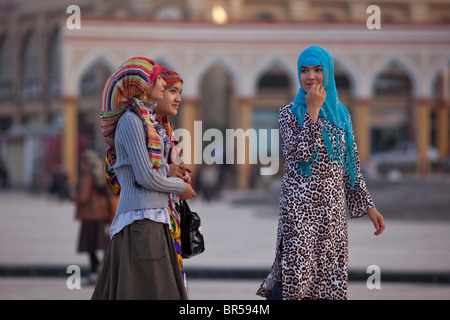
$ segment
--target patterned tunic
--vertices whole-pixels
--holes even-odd
[[[296,117],[291,111],[292,103],[280,108],[279,119],[280,130],[283,140],[282,149],[286,162],[280,197],[280,213],[278,225],[276,255],[274,263],[269,274],[256,294],[267,298],[275,283],[281,281],[283,292],[283,299],[297,300],[302,299],[347,299],[348,240],[346,212],[346,203],[351,218],[363,216],[369,208],[374,207],[373,203],[360,172],[358,154],[356,150],[358,165],[358,182],[353,190],[348,183],[348,176],[340,164],[329,160],[322,134],[324,124],[321,118],[316,124],[306,112],[302,130],[300,130]],[[319,158],[311,168],[311,179],[297,174],[296,167],[298,161],[307,162],[316,146],[318,146]],[[341,138],[345,136],[341,130]],[[328,134],[332,140],[334,135]]]

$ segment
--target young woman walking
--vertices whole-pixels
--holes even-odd
[[[279,124],[283,142],[282,149],[286,162],[280,197],[280,212],[277,236],[276,256],[271,271],[257,292],[258,295],[271,299],[347,299],[348,242],[346,212],[347,204],[351,219],[367,215],[373,223],[376,230],[375,235],[381,234],[385,228],[383,216],[376,210],[360,171],[359,161],[350,116],[345,106],[339,101],[334,78],[334,66],[332,57],[326,49],[318,46],[312,46],[303,51],[298,60],[298,73],[301,86],[295,100],[289,104],[281,107],[279,114]]]
[[[169,121],[168,116],[177,116],[179,106],[181,101],[181,97],[183,85],[183,79],[176,71],[162,67],[161,76],[166,83],[163,99],[159,101],[155,110],[160,123],[162,123],[172,144],[168,159],[169,171],[169,176],[181,178],[190,185],[191,181],[189,174],[192,171],[183,165],[181,150],[177,149],[178,140],[174,134],[174,126]],[[179,207],[180,199],[178,195],[171,193],[169,199],[169,207],[168,207],[171,223],[171,233],[175,248],[183,279],[187,290],[186,274],[184,273],[182,254],[180,226],[180,215],[177,209]]]

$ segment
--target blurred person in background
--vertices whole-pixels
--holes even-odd
[[[91,299],[188,299],[170,229],[169,194],[176,193],[182,200],[194,197],[195,193],[190,184],[178,177],[169,177],[169,167],[167,163],[171,145],[169,137],[155,110],[158,101],[163,99],[166,83],[160,74],[162,67],[148,58],[136,57],[128,60],[117,69],[107,80],[103,91],[100,118],[103,136],[110,147],[107,154],[105,170],[109,185],[120,195],[117,211],[110,230],[110,243],[105,252],[103,267]]]
[[[87,150],[82,154],[81,163],[81,176],[76,195],[73,199],[76,205],[76,211],[75,218],[81,221],[81,225],[78,243],[78,252],[88,252],[90,263],[90,272],[87,280],[89,284],[94,284],[97,278],[98,269],[100,262],[97,256],[97,250],[105,250],[109,241],[108,228],[115,210],[112,198],[110,199],[103,173],[103,163],[94,150]]]
[[[218,197],[219,188],[220,184],[220,170],[216,164],[202,164],[198,171],[196,180],[198,184],[198,187],[201,191],[206,201],[210,201]]]
[[[52,173],[51,182],[49,189],[49,193],[54,195],[60,200],[65,200],[69,198],[71,193],[70,188],[68,184],[68,177],[66,173],[66,172],[62,166],[58,166]]]
[[[0,158],[0,182],[1,180],[0,186],[4,188],[5,188],[9,186],[9,177],[7,167],[5,162]]]
[[[348,269],[348,245],[346,204],[352,219],[368,215],[376,230],[375,235],[381,234],[385,228],[383,216],[376,210],[360,171],[359,160],[349,113],[345,106],[339,101],[336,89],[332,56],[325,48],[314,46],[303,51],[298,60],[299,91],[293,102],[281,107],[279,114],[279,124],[283,142],[282,148],[286,163],[280,198],[280,211],[275,260],[270,272],[256,293],[269,299],[299,300],[304,299],[347,299]]]

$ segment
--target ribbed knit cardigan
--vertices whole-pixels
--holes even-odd
[[[163,156],[158,172],[152,166],[146,144],[145,132],[143,128],[142,120],[133,112],[127,111],[122,115],[117,124],[115,140],[116,157],[116,162],[114,168],[121,186],[120,199],[117,209],[116,214],[132,210],[140,209],[167,208],[170,193],[180,194],[184,192],[185,188],[185,182],[181,179],[173,177],[168,177],[168,166],[166,160]],[[164,140],[160,137],[162,149],[164,150]]]

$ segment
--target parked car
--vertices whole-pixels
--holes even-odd
[[[397,169],[403,172],[410,171],[414,170],[417,162],[417,157],[418,157],[416,144],[412,141],[405,141],[396,145],[395,147],[388,151],[379,152],[373,154],[371,159],[379,172],[383,174],[387,173],[390,169]],[[428,156],[431,163],[436,164],[439,158],[439,154],[436,148],[430,146],[428,150]]]

